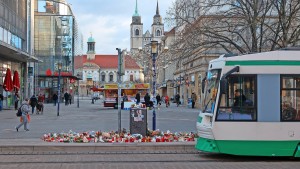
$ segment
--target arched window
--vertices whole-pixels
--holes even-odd
[[[114,80],[114,75],[111,71],[109,74],[109,82],[113,82]]]
[[[106,79],[105,74],[103,71],[101,74],[101,81],[104,82],[105,82],[105,77]]]
[[[139,34],[139,30],[137,28],[135,31],[135,35],[138,36]]]
[[[157,30],[156,32],[156,36],[161,36],[161,34],[160,30]]]
[[[132,75],[130,75],[130,81],[133,81],[134,80],[134,76]]]

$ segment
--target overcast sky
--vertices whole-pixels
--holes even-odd
[[[78,0],[67,0],[67,2],[71,4],[73,12],[76,18],[79,25],[80,30],[83,35],[84,39],[84,51],[83,49],[84,55],[87,50],[86,46],[86,42],[89,37],[91,31],[96,43],[96,54],[117,54],[116,48],[126,49],[124,48],[130,49],[130,26],[131,20],[135,10],[135,0],[84,0],[86,1]],[[151,25],[153,21],[153,17],[156,12],[156,8],[157,0],[138,0],[138,12],[142,18],[142,22],[144,26],[143,34],[147,30],[151,30]],[[158,0],[160,13],[163,19],[166,15],[166,11],[171,7],[174,0]],[[165,31],[171,30],[166,23],[165,22]]]

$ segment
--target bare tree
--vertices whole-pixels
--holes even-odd
[[[177,57],[191,56],[194,50],[206,52],[212,49],[218,49],[223,52],[242,53],[249,53],[267,51],[289,46],[297,45],[299,41],[299,29],[300,23],[299,19],[300,5],[298,0],[211,0],[177,0],[167,13],[166,22],[175,26],[177,31],[176,38],[174,45],[171,49],[179,50],[182,53]]]

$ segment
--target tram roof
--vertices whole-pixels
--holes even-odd
[[[270,60],[278,60],[278,61],[282,60],[296,61],[300,61],[300,50],[279,50],[275,51],[266,52],[251,54],[236,56],[232,57],[224,58],[225,61],[250,61],[257,60],[255,61]]]

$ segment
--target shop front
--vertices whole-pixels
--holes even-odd
[[[19,99],[24,99],[25,95],[25,91],[24,82],[26,79],[24,78],[26,73],[25,69],[26,65],[18,62],[8,61],[9,60],[0,59],[0,93],[3,95],[2,108],[6,109],[10,109],[14,107],[14,95],[17,91],[19,94],[21,98]],[[18,84],[15,83],[17,82]]]
[[[139,93],[140,93],[141,102],[145,101],[143,100],[144,96],[148,93],[150,88],[150,84],[148,83],[123,83],[121,86],[121,91],[123,99],[126,95],[126,98],[128,99],[124,100],[124,106],[121,106],[126,109],[131,107],[131,105],[136,103],[135,98],[136,94]],[[103,91],[104,95],[104,107],[114,107],[116,103],[118,95],[118,85],[116,84],[105,84],[103,88],[99,89],[97,89]]]

